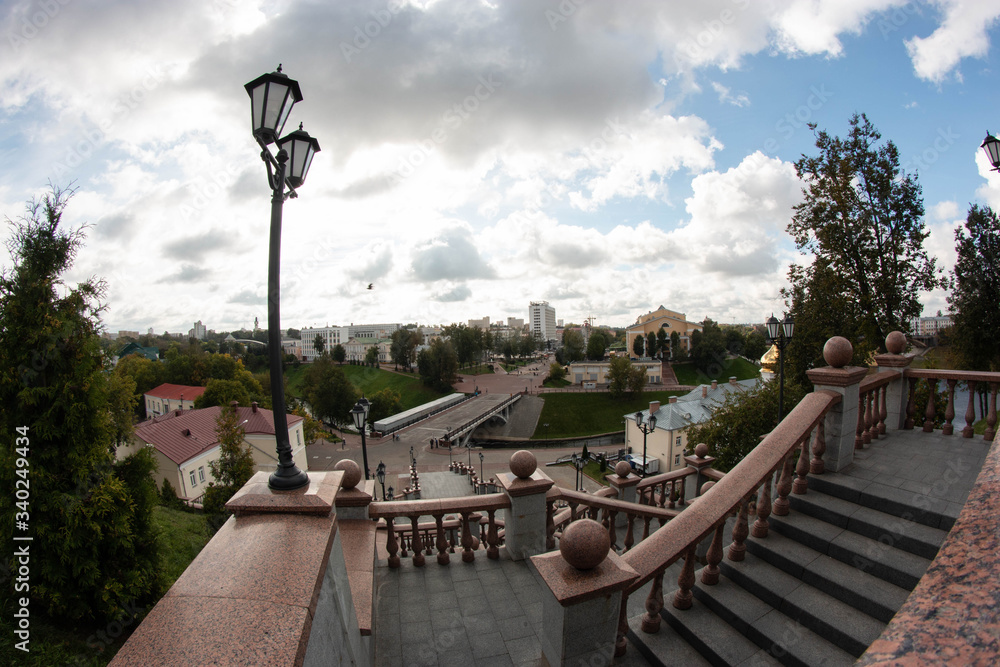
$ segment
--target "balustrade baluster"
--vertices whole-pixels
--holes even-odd
[[[627,592],[623,592],[619,615],[617,633],[614,654],[615,657],[620,657],[625,655],[627,651],[627,634],[629,630],[628,619],[627,615],[628,611],[628,597]]]
[[[946,381],[948,389],[947,404],[945,414],[945,423],[942,429],[942,435],[953,435],[953,420],[955,415],[954,404],[954,392],[957,384],[957,380],[950,379]]]
[[[745,541],[749,533],[748,519],[749,509],[749,498],[745,498],[740,502],[740,507],[733,530],[732,537],[732,541],[728,553],[728,558],[732,561],[740,562],[744,560],[746,549]]]
[[[398,554],[398,546],[395,533],[394,524],[394,517],[386,517],[387,533],[387,538],[386,547],[388,554],[388,564],[390,568],[396,568],[400,567],[400,558]]]
[[[797,495],[806,494],[808,489],[808,482],[807,477],[809,470],[809,456],[808,451],[811,433],[807,433],[803,438],[800,444],[800,448],[798,460],[795,467],[796,477],[792,486],[792,492]]]
[[[546,549],[551,550],[555,548],[555,526],[554,522],[555,506],[555,500],[549,500],[546,504],[546,531],[547,535],[546,540]]]
[[[671,481],[669,495],[667,499],[666,507],[670,509],[675,509],[675,499],[677,495],[676,486],[676,481]]]
[[[885,435],[886,431],[886,426],[885,421],[888,415],[886,400],[888,385],[884,384],[880,387],[879,396],[879,408],[878,431],[879,436]]]
[[[932,378],[928,378],[927,383],[929,387],[929,396],[927,406],[925,412],[925,419],[923,425],[923,432],[933,432],[936,415],[935,397],[937,384],[937,379]]]
[[[677,481],[680,487],[675,493],[677,499],[676,504],[682,507],[686,505],[686,499],[685,501],[687,478],[683,478]],[[673,505],[670,506],[673,508]]]
[[[810,474],[823,474],[825,471],[825,464],[823,458],[826,449],[825,436],[825,424],[824,419],[821,419],[816,428],[812,448],[813,457],[810,463],[809,470]]]
[[[963,429],[962,434],[962,438],[972,438],[974,434],[974,430],[973,426],[975,419],[975,391],[977,382],[973,381],[968,381],[969,399],[967,409],[965,416],[966,421],[966,425]]]
[[[665,570],[661,570],[654,576],[650,590],[645,602],[645,608],[646,612],[643,616],[641,622],[641,629],[644,633],[653,634],[659,631],[661,623],[661,618],[660,613],[664,605],[662,585]]]
[[[858,406],[858,414],[856,430],[855,445],[856,449],[863,449],[864,438],[863,436],[865,425],[865,419],[864,415],[865,411],[865,396],[863,392],[859,393]]]
[[[412,535],[412,540],[411,545],[413,553],[412,560],[414,566],[419,567],[425,565],[425,558],[422,552],[423,546],[421,540],[418,524],[419,517],[416,516],[411,517]]]
[[[463,562],[474,562],[475,555],[472,549],[473,539],[471,534],[470,521],[470,512],[461,512],[462,520],[462,545],[463,549],[462,558]]]
[[[498,545],[499,541],[498,534],[498,529],[495,520],[495,510],[491,509],[488,512],[488,522],[489,526],[487,534],[487,541],[488,545],[487,552],[487,558],[494,560],[499,559],[499,552]]]
[[[630,550],[634,543],[633,522],[634,516],[630,513],[626,513],[626,521],[627,525],[626,534],[623,544],[624,546],[624,553]]]
[[[649,537],[651,519],[652,517],[647,516],[643,518],[644,524],[642,538],[640,539],[644,540]]]
[[[659,499],[657,506],[661,508],[664,508],[668,499],[667,482],[665,481],[659,485],[660,494]],[[672,484],[671,489],[672,491]]]
[[[757,504],[757,518],[752,527],[752,536],[759,538],[766,538],[768,533],[769,526],[768,519],[771,513],[771,488],[773,471],[768,473],[763,482],[759,494]]]
[[[403,558],[407,558],[408,554],[407,550],[409,546],[409,540],[407,534],[403,528],[399,533],[400,539],[400,556]]]
[[[448,546],[443,525],[444,514],[434,516],[436,522],[437,534],[436,544],[438,551],[437,558],[437,562],[442,565],[446,565],[451,561],[447,549]]]
[[[915,423],[915,419],[916,407],[915,403],[916,399],[916,387],[918,380],[917,378],[909,378],[909,396],[906,411],[906,419],[904,423],[904,430],[913,430]]]
[[[601,523],[605,529],[608,529],[609,521],[609,511],[606,507],[601,513]]]
[[[612,550],[613,548],[617,553],[617,544],[616,523],[617,511],[613,510],[610,510],[608,515],[610,520],[607,526]]]
[[[695,553],[695,549],[693,546],[687,550],[685,561],[678,579],[678,589],[675,595],[672,603],[675,608],[682,610],[690,609],[692,605],[692,591],[695,581],[694,571]]]
[[[577,519],[576,511],[578,504],[572,501],[568,501],[568,505],[571,511],[569,523],[571,523]]]
[[[777,496],[773,502],[772,513],[777,516],[787,516],[789,512],[789,502],[787,497],[791,490],[792,483],[791,479],[792,475],[792,467],[791,454],[787,454],[782,465],[778,483],[776,486]]]
[[[870,390],[866,393],[865,402],[865,427],[863,435],[864,444],[870,444],[872,440],[872,433],[875,423],[873,411],[874,399],[875,390]]]
[[[997,415],[996,402],[998,387],[998,383],[994,382],[990,382],[990,395],[989,408],[987,416],[987,427],[983,438],[988,441],[992,441],[996,434]]]
[[[725,520],[723,519],[717,526],[711,543],[706,553],[706,565],[704,569],[703,567],[701,580],[704,585],[714,585],[718,583],[720,574],[719,564],[723,557],[723,534],[725,527]]]

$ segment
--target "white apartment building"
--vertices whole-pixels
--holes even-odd
[[[331,350],[334,346],[339,344],[345,346],[352,339],[390,339],[393,333],[403,327],[400,323],[382,324],[365,324],[357,325],[353,324],[346,326],[336,326],[305,328],[300,330],[302,349],[302,356],[305,361],[312,362],[319,354],[313,345],[317,335],[321,336],[324,342],[324,350]]]
[[[945,315],[943,316],[938,316],[914,318],[910,320],[911,329],[914,335],[921,336],[933,336],[937,334],[939,330],[952,326],[953,322],[950,316]]]
[[[529,308],[529,321],[531,334],[537,339],[542,341],[557,340],[555,309],[549,305],[548,301],[540,301],[538,302],[531,302]]]

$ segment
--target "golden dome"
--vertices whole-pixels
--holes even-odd
[[[776,345],[772,345],[770,349],[766,351],[760,360],[763,372],[776,373],[779,359],[779,352]]]

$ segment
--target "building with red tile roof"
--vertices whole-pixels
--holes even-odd
[[[206,387],[200,386],[192,386],[164,383],[145,393],[144,398],[147,417],[155,417],[169,413],[176,410],[194,410],[194,401],[205,392]]]
[[[169,479],[180,498],[194,499],[201,496],[209,483],[215,481],[207,463],[219,459],[219,443],[217,433],[217,424],[222,408],[216,406],[197,410],[176,410],[136,425],[132,445],[118,448],[117,457],[123,458],[145,446],[153,447],[159,470],[155,476],[158,486],[162,487],[163,479]],[[239,421],[245,430],[244,442],[250,449],[256,464],[256,471],[273,471],[277,464],[276,443],[272,412],[253,404],[249,407],[238,407]],[[289,414],[287,418],[289,438],[295,463],[302,470],[308,470],[302,417]]]

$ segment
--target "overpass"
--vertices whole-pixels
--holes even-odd
[[[465,446],[476,428],[490,419],[498,417],[504,420],[508,418],[511,406],[521,398],[521,392],[512,394],[481,394],[462,403],[452,409],[434,415],[407,430],[409,434],[425,441],[435,438],[444,441],[450,441],[453,446]]]

